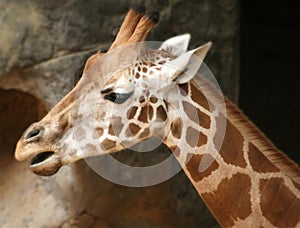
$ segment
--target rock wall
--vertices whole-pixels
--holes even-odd
[[[13,0],[0,0],[0,89],[0,164],[2,171],[0,175],[0,223],[3,227],[44,226],[77,227],[146,226],[216,226],[216,223],[186,177],[182,172],[166,182],[148,188],[131,188],[117,185],[107,181],[97,175],[82,161],[63,168],[54,176],[45,178],[36,176],[28,171],[26,162],[18,163],[13,159],[14,146],[24,129],[33,122],[38,120],[70,90],[80,76],[85,59],[92,53],[109,45],[117,31],[130,5],[134,2],[144,3],[149,10],[159,10],[161,14],[161,21],[151,35],[150,40],[161,41],[171,36],[188,32],[192,35],[191,48],[198,46],[209,40],[213,41],[214,45],[206,61],[217,78],[225,94],[236,101],[238,96],[238,4],[233,0],[225,0],[185,1],[181,0],[167,1],[144,0],[146,1],[72,0],[61,1],[57,0],[40,1],[36,0],[21,1]],[[142,163],[146,158],[131,151],[124,151],[115,157],[128,162]],[[168,149],[162,146],[149,156],[154,162],[170,155]]]

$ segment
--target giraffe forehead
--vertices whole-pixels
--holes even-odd
[[[137,58],[128,65],[124,66],[121,70],[118,70],[114,73],[109,76],[105,82],[103,87],[106,88],[113,87],[117,86],[122,87],[130,85],[133,83],[137,87],[147,87],[147,84],[152,83],[148,80],[153,80],[160,79],[160,72],[164,64],[173,58],[168,53],[157,50],[150,50],[152,51],[147,51],[143,53]]]
[[[124,68],[115,72],[107,79],[103,86],[102,90],[108,90],[114,87],[127,87],[130,83],[132,80],[132,67],[128,66]]]
[[[150,93],[153,95],[157,95],[159,88],[168,83],[168,81],[162,77],[160,72],[161,66],[155,67],[149,66],[151,65],[147,65],[145,66],[141,66],[136,68],[134,72],[134,85],[137,91],[139,91],[143,94],[144,94],[148,97]]]
[[[167,55],[169,54],[164,52],[158,51],[153,51],[146,54],[144,54],[141,59],[134,64],[135,72],[140,74],[141,75],[155,76],[155,73],[160,71],[163,65],[168,61],[172,60],[173,58],[174,57]]]

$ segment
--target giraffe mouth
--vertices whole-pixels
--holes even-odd
[[[40,163],[44,161],[48,158],[52,156],[55,153],[51,151],[46,151],[48,152],[43,152],[35,156],[32,160],[30,164],[30,166],[33,166]]]
[[[46,151],[38,154],[32,158],[29,166],[31,171],[38,175],[47,176],[49,176],[55,174],[59,169],[62,165],[62,164],[57,154],[54,153],[56,152],[50,151]]]

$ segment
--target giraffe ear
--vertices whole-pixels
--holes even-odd
[[[186,52],[183,54],[167,63],[166,64],[170,70],[169,71],[169,76],[172,81],[176,81],[177,84],[181,84],[185,83],[189,81],[195,76],[201,65],[208,51],[211,47],[212,44],[213,43],[209,42],[193,50]]]
[[[190,34],[185,34],[181,35],[175,36],[163,42],[159,49],[159,50],[163,50],[173,55],[178,56],[186,52],[191,36]]]

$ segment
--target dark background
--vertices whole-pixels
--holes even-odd
[[[239,105],[246,114],[271,140],[280,149],[286,153],[299,164],[300,162],[299,149],[299,123],[300,119],[299,104],[299,91],[300,87],[299,82],[299,44],[300,40],[299,33],[300,28],[299,23],[299,1],[284,0],[280,1],[257,1],[249,0],[240,2],[241,9],[240,14],[240,94]]]

